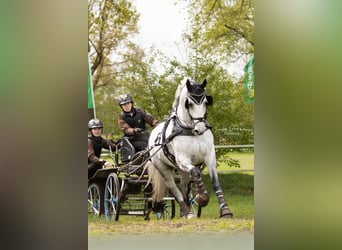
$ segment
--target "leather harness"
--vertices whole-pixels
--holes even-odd
[[[173,138],[179,135],[186,136],[194,136],[193,131],[192,133],[192,128],[183,126],[179,123],[176,115],[173,115],[166,121],[162,130],[159,134],[156,139],[156,143],[161,140],[162,149],[164,154],[172,164],[176,167],[177,167],[175,157],[170,151],[167,145]],[[172,120],[173,122],[174,127],[173,125],[172,133],[166,138],[166,130]],[[205,121],[206,127],[206,129],[202,134],[207,130],[213,128],[206,122]]]

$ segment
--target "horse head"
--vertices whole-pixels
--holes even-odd
[[[179,119],[181,123],[186,124],[192,128],[193,134],[198,135],[202,134],[203,132],[207,130],[206,120],[207,108],[208,105],[211,105],[213,100],[211,96],[207,96],[205,89],[207,82],[205,78],[201,84],[191,81],[187,78],[185,85],[182,95],[181,95],[179,104],[181,108],[176,110],[180,113]]]

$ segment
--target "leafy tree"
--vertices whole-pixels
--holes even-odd
[[[243,76],[238,79],[233,78],[228,72],[227,67],[241,58],[247,63],[250,55],[254,53],[254,0],[190,0],[188,6],[188,10],[190,21],[190,27],[184,35],[184,40],[188,43],[188,47],[192,49],[194,55],[193,59],[197,72],[205,73],[210,80],[209,82],[210,90],[214,97],[214,110],[210,110],[209,120],[215,123],[214,132],[216,144],[252,144],[254,140],[254,104],[247,104],[244,100]],[[202,63],[206,61],[212,63]]]
[[[205,55],[209,55],[219,57],[221,62],[231,63],[237,60],[242,56],[254,53],[254,0],[190,0],[189,7],[190,26],[191,32],[187,35],[187,39],[191,42],[196,44],[199,50]]]
[[[189,6],[189,12],[192,16],[190,29],[184,34],[184,43],[186,47],[188,61],[184,63],[179,61],[175,58],[169,58],[153,47],[147,53],[129,40],[136,31],[136,24],[139,16],[128,2],[124,0],[95,2],[90,0],[90,9],[95,13],[90,13],[89,30],[89,43],[95,91],[96,112],[98,117],[104,121],[105,126],[104,133],[114,133],[113,139],[121,138],[122,134],[117,125],[117,119],[121,110],[116,101],[116,97],[123,93],[130,93],[133,97],[135,105],[144,109],[160,120],[170,113],[175,92],[178,85],[185,76],[201,82],[205,77],[208,81],[207,92],[214,97],[214,105],[208,108],[208,120],[213,126],[215,144],[253,144],[253,105],[245,103],[244,98],[243,77],[238,82],[228,73],[227,65],[238,51],[241,55],[254,52],[253,33],[253,1],[217,1],[203,0],[197,1],[191,0]],[[104,14],[100,14],[101,9]],[[230,18],[225,17],[229,14]]]
[[[137,26],[139,15],[132,4],[129,0],[88,0],[88,45],[89,55],[94,93],[95,105],[97,117],[101,119],[105,125],[104,132],[118,134],[117,123],[117,118],[119,111],[115,101],[116,97],[123,93],[129,92],[136,87],[142,92],[148,90],[144,85],[146,73],[148,69],[148,64],[144,61],[145,51],[131,41],[138,31]]]
[[[139,15],[128,0],[88,0],[88,47],[91,64],[91,71],[94,90],[95,90],[103,86],[109,85],[127,73],[127,71],[132,63],[132,54],[136,52],[131,49],[135,46],[130,42],[129,38],[137,32],[137,23]]]

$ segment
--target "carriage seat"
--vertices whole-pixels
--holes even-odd
[[[135,149],[134,147],[129,140],[129,137],[123,137],[120,143],[121,158],[121,162],[126,163],[130,161],[133,157],[135,153]]]

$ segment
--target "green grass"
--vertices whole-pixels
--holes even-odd
[[[113,221],[107,222],[103,216],[99,218],[93,217],[88,217],[88,235],[91,237],[105,236],[116,237],[124,237],[141,236],[146,237],[152,235],[158,235],[158,237],[178,236],[186,234],[200,235],[203,234],[219,234],[219,235],[238,232],[254,232],[254,171],[254,157],[254,153],[229,153],[227,156],[240,161],[240,168],[232,167],[228,166],[224,163],[218,162],[219,178],[227,202],[234,215],[234,219],[219,219],[219,210],[217,198],[213,191],[210,179],[206,171],[203,172],[203,180],[210,194],[210,201],[208,205],[202,209],[202,213],[201,218],[188,220],[180,218],[178,204],[176,208],[176,217],[171,220],[158,220],[154,214],[150,214],[150,221],[145,221],[143,216],[130,216],[120,215],[119,221]],[[241,170],[244,172],[236,172],[236,170]]]

